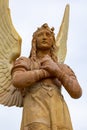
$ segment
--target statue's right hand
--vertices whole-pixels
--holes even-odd
[[[52,60],[50,56],[48,56],[48,55],[44,57],[41,62],[41,68],[46,70],[46,71],[50,73],[51,76],[55,76],[57,75],[55,74],[60,72],[60,69],[57,63]]]

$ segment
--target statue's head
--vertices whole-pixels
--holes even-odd
[[[33,33],[32,46],[30,57],[36,57],[37,53],[37,50],[40,49],[40,50],[42,49],[46,50],[44,49],[50,49],[50,51],[53,58],[54,53],[56,49],[55,40],[54,32],[54,28],[52,28],[54,27],[50,28],[47,23],[44,24]],[[44,42],[48,42],[46,43],[44,45]]]
[[[43,24],[40,28],[36,28],[38,29],[33,33],[33,37],[35,40],[38,36],[38,35],[41,31],[45,31],[45,30],[50,33],[50,34],[53,38],[55,42],[54,32],[54,28],[52,28],[54,27],[50,28],[47,23]]]

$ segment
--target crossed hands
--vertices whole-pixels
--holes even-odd
[[[42,59],[41,64],[41,69],[43,69],[47,71],[52,75],[50,76],[55,76],[55,77],[59,74],[57,73],[61,73],[61,71],[57,63],[53,61],[51,57],[48,55],[47,55]]]

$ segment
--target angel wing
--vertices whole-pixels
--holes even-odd
[[[16,58],[19,57],[21,50],[21,39],[20,37],[14,28],[10,15],[10,11],[8,7],[9,3],[9,1],[7,0],[0,0],[0,104],[7,105],[7,106],[11,106],[15,105],[20,107],[21,105],[22,107],[22,99],[21,92],[12,85],[11,80],[11,69]]]
[[[65,57],[66,57],[67,49],[67,36],[68,32],[69,20],[69,5],[66,5],[66,6],[63,18],[62,23],[60,27],[59,33],[58,34],[56,38],[56,44],[58,48],[57,52],[56,53],[56,54],[58,58],[58,62],[60,63],[64,63]]]

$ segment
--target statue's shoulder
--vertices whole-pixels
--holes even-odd
[[[22,56],[22,57],[17,58],[15,62],[19,62],[20,61],[25,62],[29,62],[30,59],[26,57]]]
[[[30,59],[26,57],[21,57],[17,58],[14,64],[14,68],[17,68],[22,67],[28,70],[29,69]]]

